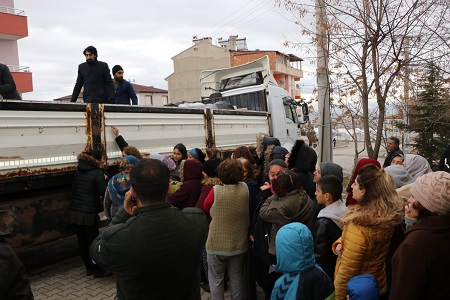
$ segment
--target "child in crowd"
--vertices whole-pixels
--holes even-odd
[[[202,163],[193,159],[189,159],[184,162],[183,171],[183,184],[175,192],[171,194],[167,197],[167,201],[177,208],[182,209],[188,207],[194,207],[199,199],[202,187],[202,183],[201,182],[203,178],[202,171]]]
[[[333,299],[334,293],[334,288],[332,280],[325,274],[315,262],[313,238],[309,229],[303,223],[293,222],[282,227],[278,232],[276,238],[276,243],[277,263],[274,268],[280,273],[283,274],[276,282],[271,295],[271,300],[292,299]]]
[[[301,183],[299,177],[295,172],[288,170],[283,170],[278,173],[277,177],[272,184],[273,195],[267,199],[260,209],[260,217],[267,222],[272,223],[269,239],[269,248],[268,252],[273,255],[276,255],[275,246],[276,235],[280,227],[292,222],[301,222],[313,230],[315,216],[314,211],[314,203],[308,196],[306,193],[300,190]]]
[[[348,296],[347,297],[348,300],[379,300],[378,284],[376,279],[373,275],[369,274],[363,274],[354,277],[350,279],[347,285]]]
[[[319,213],[314,228],[314,252],[317,263],[321,266],[325,273],[333,280],[337,256],[332,251],[332,244],[341,236],[343,224],[340,222],[349,209],[346,206],[340,199],[342,192],[342,182],[337,176],[331,175],[325,175],[327,176],[322,176],[318,182],[316,193],[318,203],[326,206]]]

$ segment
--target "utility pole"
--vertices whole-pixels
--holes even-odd
[[[332,161],[332,147],[331,126],[330,103],[328,72],[328,62],[329,58],[328,47],[328,37],[326,28],[327,24],[326,9],[324,0],[315,0],[316,28],[317,58],[317,75],[318,97],[319,123],[319,162]]]

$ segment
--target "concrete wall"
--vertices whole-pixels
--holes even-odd
[[[230,67],[230,61],[229,52],[227,49],[212,45],[210,38],[203,40],[172,58],[174,65],[174,73],[167,77],[169,94],[169,101],[173,103],[185,100],[188,101],[193,101],[200,100],[199,80],[201,71],[215,69]]]

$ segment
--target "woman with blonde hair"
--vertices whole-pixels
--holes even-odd
[[[370,163],[360,169],[352,185],[353,198],[358,202],[349,209],[348,213],[343,219],[344,226],[342,236],[333,246],[333,252],[339,256],[336,263],[335,276],[336,300],[345,300],[347,293],[346,287],[348,282],[352,277],[362,274],[372,274],[377,279],[380,295],[384,295],[387,291],[386,269],[385,264],[395,226],[402,221],[402,203],[398,199],[393,180],[387,172]]]

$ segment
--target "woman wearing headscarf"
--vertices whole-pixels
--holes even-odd
[[[197,160],[203,164],[205,161],[205,156],[201,149],[197,148],[192,148],[187,154],[187,159],[193,159]]]
[[[131,188],[131,184],[129,176],[130,171],[139,160],[134,156],[129,155],[122,158],[119,167],[119,173],[115,175],[109,180],[107,189],[106,190],[104,198],[104,209],[106,217],[109,221],[111,221],[123,205],[125,194]]]
[[[404,163],[407,171],[414,178],[412,179],[416,179],[421,176],[428,173],[432,172],[432,170],[428,161],[423,157],[419,155],[413,154],[406,154]]]

